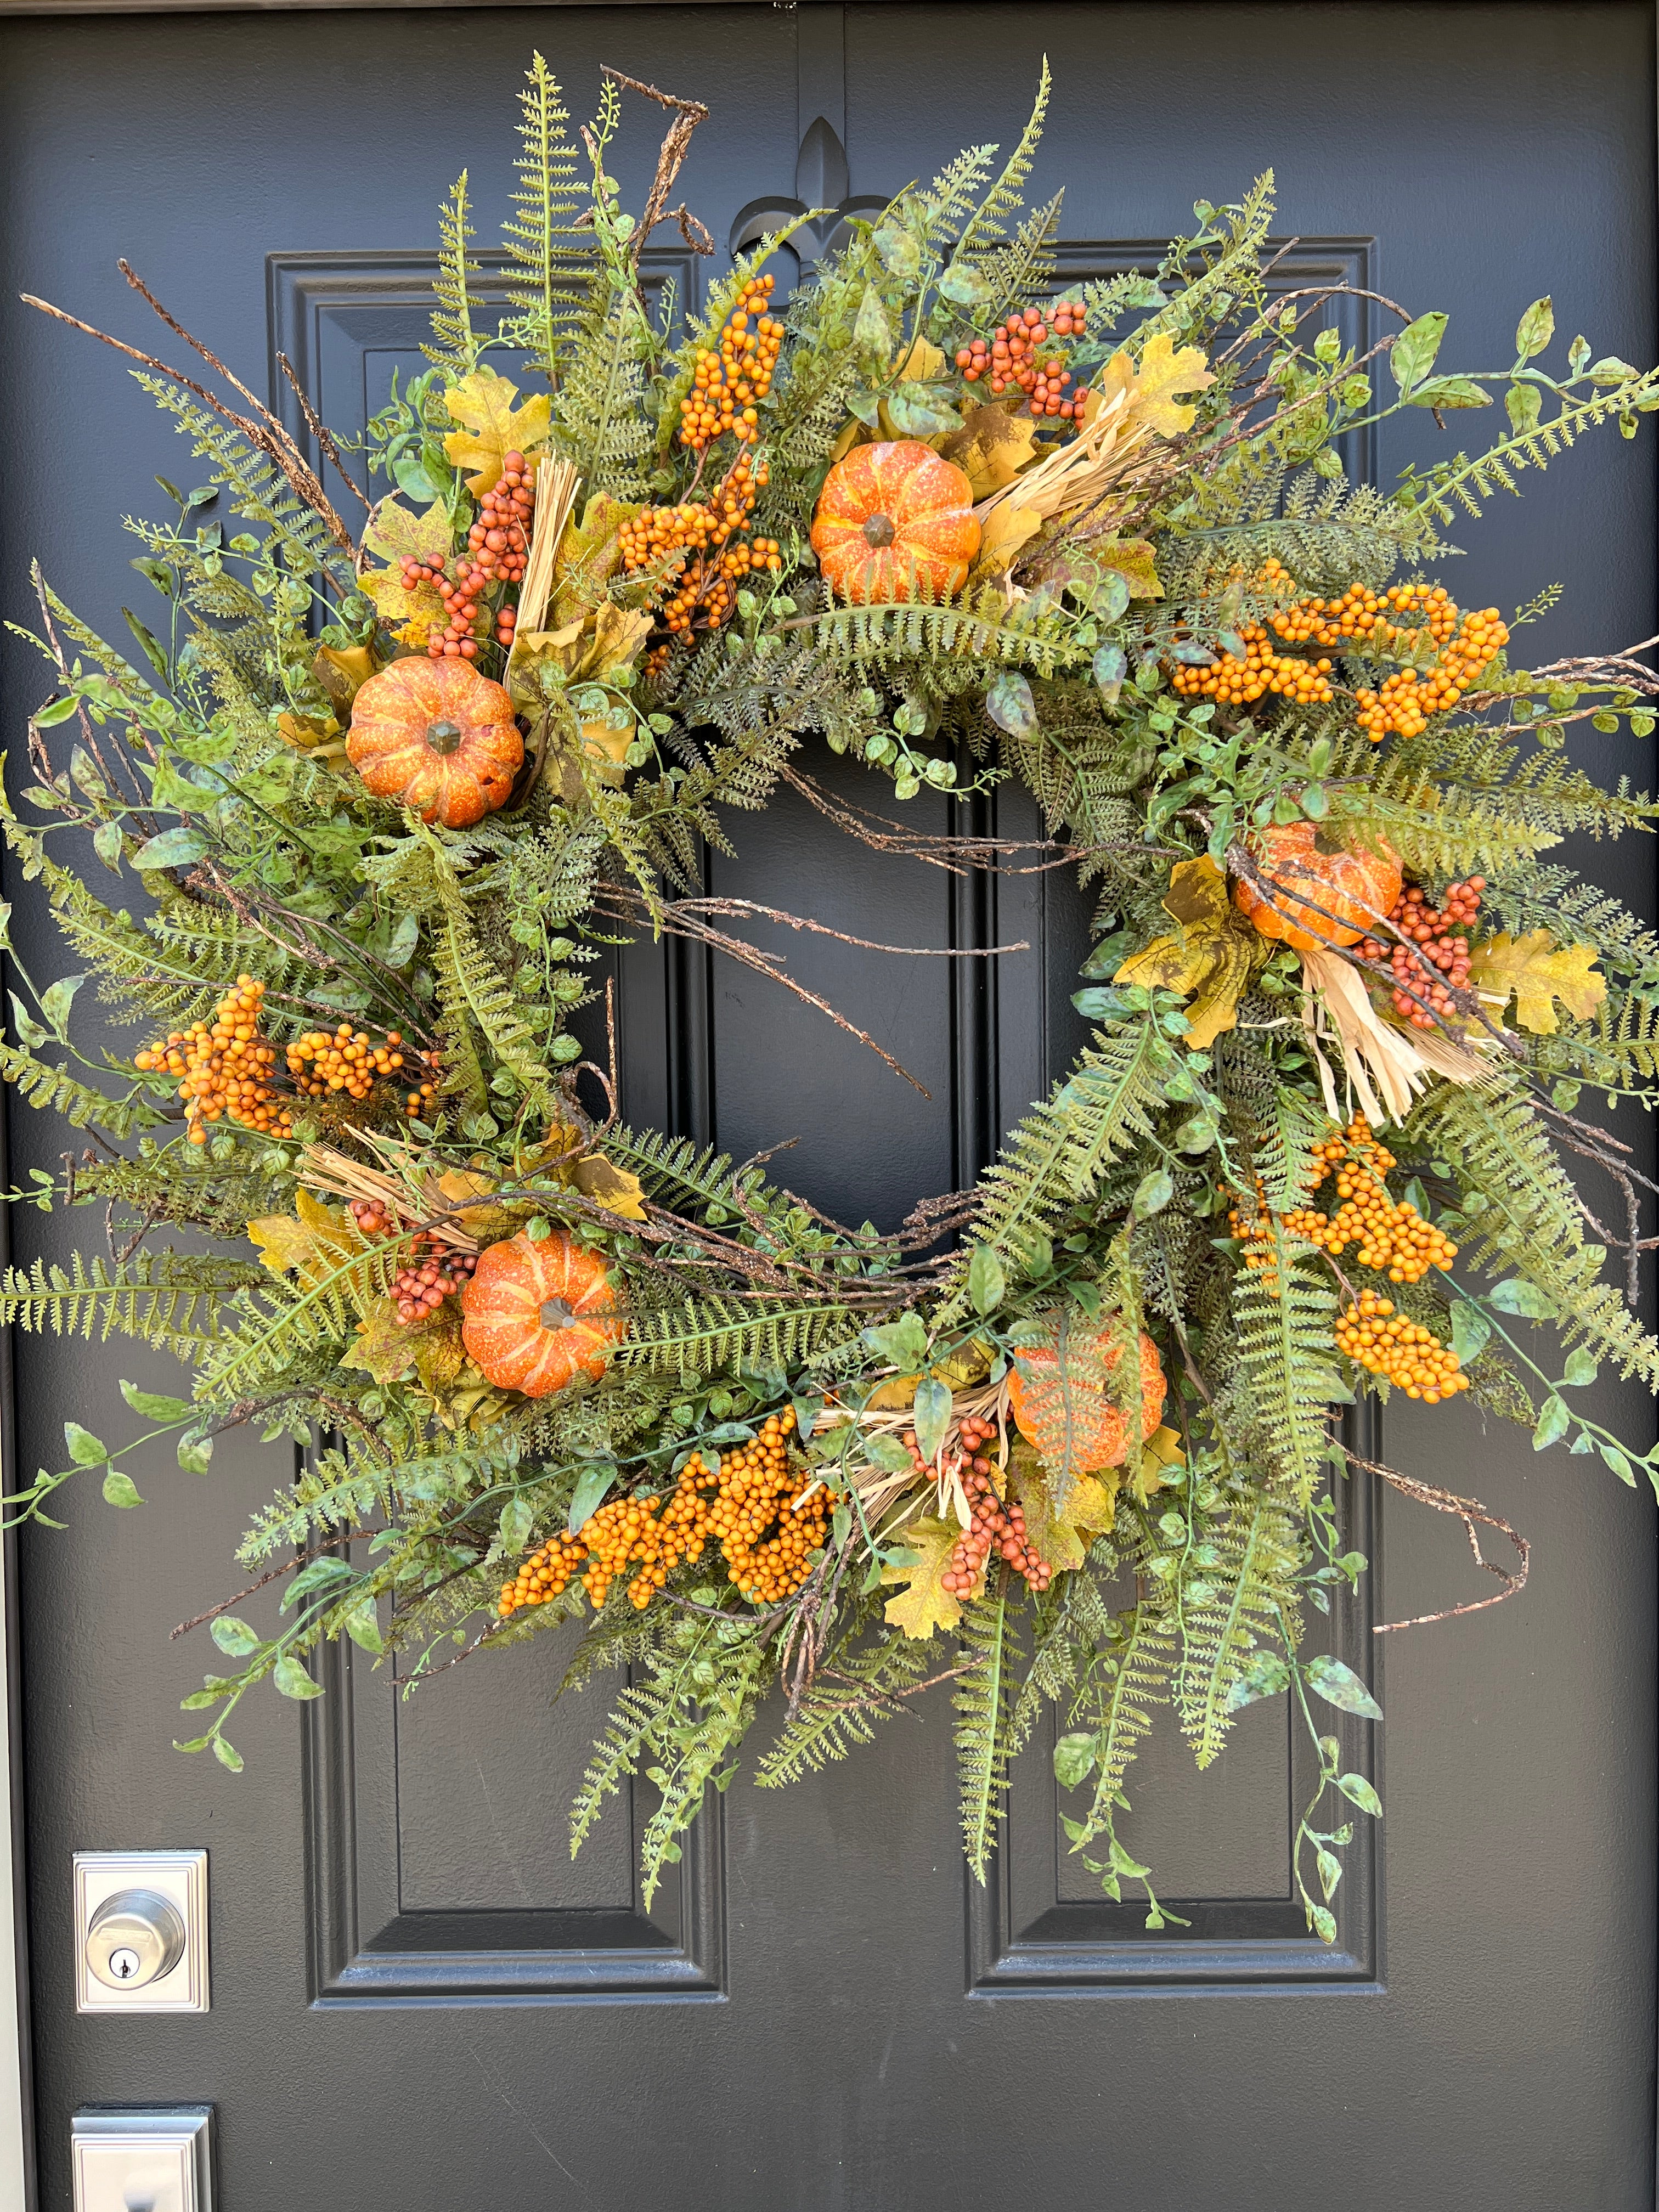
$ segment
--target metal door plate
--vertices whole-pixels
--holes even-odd
[[[205,1850],[76,1853],[74,1858],[74,1901],[76,2008],[81,2013],[206,2012],[209,2008],[208,1856]],[[170,1971],[143,1986],[129,1990],[108,1986],[89,1970],[87,1946],[94,1917],[107,1899],[126,1890],[144,1890],[162,1897],[175,1907],[185,1925],[185,1939],[181,1957]]]
[[[201,2106],[143,2110],[82,2110],[71,2119],[74,2212],[212,2212],[212,2106]]]

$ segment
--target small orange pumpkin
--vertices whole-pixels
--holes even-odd
[[[603,1259],[559,1231],[537,1242],[522,1233],[485,1248],[461,1296],[464,1344],[467,1353],[492,1385],[539,1398],[565,1389],[580,1374],[596,1381],[608,1364],[611,1350],[625,1333]]]
[[[966,473],[916,440],[856,446],[830,470],[817,502],[810,540],[830,588],[844,599],[858,604],[906,602],[926,592],[937,599],[959,590],[981,544],[981,526],[973,513],[973,488]]]
[[[1009,1404],[1019,1431],[1045,1460],[1058,1464],[1068,1456],[1073,1471],[1089,1473],[1122,1465],[1130,1455],[1129,1423],[1105,1391],[1105,1381],[1121,1357],[1121,1347],[1109,1325],[1097,1329],[1074,1325],[1069,1333],[1063,1386],[1059,1347],[1054,1340],[1020,1350],[1009,1377]],[[1139,1444],[1159,1427],[1165,1401],[1166,1384],[1156,1344],[1143,1331],[1139,1340],[1142,1410]]]
[[[368,790],[377,797],[396,800],[427,821],[457,829],[469,827],[507,802],[525,755],[509,694],[463,659],[410,656],[395,660],[362,685],[353,702],[346,753]]]
[[[1255,884],[1241,877],[1234,886],[1234,903],[1260,933],[1297,951],[1350,945],[1376,928],[1400,897],[1403,881],[1398,859],[1384,844],[1376,852],[1350,849],[1322,836],[1315,823],[1304,821],[1266,830],[1256,849],[1261,870],[1275,886],[1272,902]],[[1306,892],[1305,905],[1292,895],[1297,888]]]

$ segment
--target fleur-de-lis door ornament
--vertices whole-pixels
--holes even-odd
[[[765,196],[744,206],[733,221],[728,246],[734,258],[766,237],[810,215],[811,219],[795,230],[784,251],[793,254],[802,269],[837,250],[848,241],[852,216],[881,212],[887,204],[880,196],[849,197],[849,173],[846,153],[835,127],[820,113],[805,132],[799,151],[795,177],[795,197]]]

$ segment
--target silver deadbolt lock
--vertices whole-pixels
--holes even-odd
[[[87,1964],[97,1978],[110,1989],[140,1989],[169,1973],[183,1954],[186,1933],[184,1920],[173,1902],[155,1891],[135,1888],[121,1890],[102,1902],[93,1914],[87,1937]]]
[[[77,1852],[74,1861],[77,2011],[205,2011],[208,2008],[207,1853],[197,1851]]]

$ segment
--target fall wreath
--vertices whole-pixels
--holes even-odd
[[[240,1768],[225,1724],[255,1683],[307,1699],[321,1638],[403,1652],[405,1680],[581,1619],[571,1676],[632,1668],[578,1792],[573,1844],[629,1774],[650,1773],[645,1893],[762,1712],[776,1726],[754,1778],[773,1786],[841,1755],[934,1680],[951,1679],[968,1859],[983,1878],[1011,1756],[1054,1699],[1069,1837],[1112,1895],[1147,1875],[1115,1833],[1130,1760],[1163,1702],[1206,1765],[1242,1705],[1291,1692],[1320,1747],[1295,1863],[1310,1926],[1329,1939],[1346,1799],[1380,1809],[1319,1729],[1314,1698],[1375,1716],[1364,1684],[1306,1633],[1365,1570],[1340,1539],[1342,1484],[1376,1474],[1476,1525],[1519,1536],[1474,1503],[1354,1458],[1334,1410],[1367,1390],[1508,1417],[1634,1481],[1659,1468],[1599,1426],[1572,1394],[1605,1364],[1659,1385],[1659,1350],[1633,1318],[1642,1176],[1578,1096],[1650,1098],[1659,1048],[1659,939],[1545,854],[1567,832],[1649,828],[1656,808],[1568,758],[1567,726],[1650,732],[1654,676],[1632,656],[1521,668],[1497,610],[1462,610],[1430,575],[1445,531],[1592,428],[1659,408],[1659,375],[1556,341],[1547,299],[1526,309],[1511,366],[1449,374],[1433,312],[1356,355],[1334,327],[1331,288],[1274,294],[1263,271],[1270,185],[1197,217],[1157,268],[1051,294],[1054,206],[1020,206],[1048,91],[1006,166],[981,148],[896,199],[784,301],[763,247],[714,284],[702,313],[647,313],[639,266],[702,109],[609,71],[579,146],[539,57],[524,93],[508,315],[486,330],[475,297],[465,177],[445,209],[431,365],[398,388],[357,446],[378,496],[355,532],[307,455],[346,463],[295,381],[304,443],[126,274],[203,366],[195,376],[125,346],[208,478],[135,531],[162,614],[112,649],[36,578],[53,696],[30,720],[31,823],[4,806],[10,848],[143,1041],[128,1057],[78,1050],[72,976],[20,985],[3,1076],[97,1143],[25,1198],[106,1210],[110,1253],[9,1275],[3,1313],[27,1328],[137,1336],[192,1364],[188,1400],[122,1386],[137,1415],[201,1472],[218,1432],[249,1421],[309,1448],[241,1549],[258,1580],[288,1577],[273,1634],[218,1605],[196,1750]],[[964,871],[1009,860],[996,839],[931,839],[832,801],[811,773],[820,744],[889,779],[896,800],[1023,780],[1047,817],[1038,865],[1073,866],[1098,907],[1078,1000],[1094,1040],[970,1191],[924,1202],[896,1234],[844,1228],[747,1164],[626,1124],[590,973],[619,935],[677,930],[763,965],[700,896],[699,852],[787,777],[852,834]],[[1378,491],[1344,477],[1342,439],[1399,410],[1476,410],[1503,393],[1499,435]],[[605,167],[625,94],[673,112],[648,204],[630,216]],[[118,1451],[70,1421],[67,1457],[9,1501],[35,1522],[78,1468],[118,1508],[142,1503]],[[1609,1176],[1628,1227],[1595,1232],[1562,1156]],[[63,830],[86,831],[117,885],[106,899],[58,855]],[[1518,1320],[1557,1326],[1559,1373]]]

